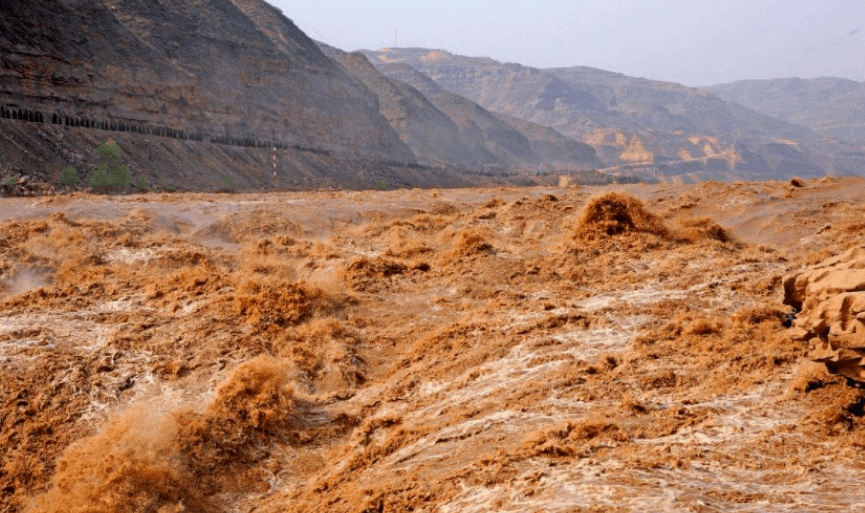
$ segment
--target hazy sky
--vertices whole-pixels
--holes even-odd
[[[345,50],[372,49],[395,45],[402,47],[415,46],[446,50],[463,55],[481,56],[538,67],[585,65],[630,75],[700,86],[751,78],[839,76],[865,82],[865,0],[550,0],[537,2],[502,0],[430,0],[423,2],[383,0],[352,1],[326,0],[307,2],[268,0],[313,38]]]

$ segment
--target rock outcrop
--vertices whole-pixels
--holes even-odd
[[[793,336],[811,344],[811,355],[814,360],[825,364],[829,371],[865,384],[865,246],[848,251],[798,273],[784,277],[785,303],[799,310],[798,318],[793,322]]]
[[[22,197],[45,196],[53,195],[55,191],[53,185],[35,180],[25,175],[15,179],[15,178],[0,181],[0,196],[15,196]]]

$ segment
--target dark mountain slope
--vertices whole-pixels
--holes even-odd
[[[360,81],[373,93],[378,97],[379,110],[402,139],[422,162],[433,164],[443,164],[474,167],[479,163],[499,160],[481,145],[468,146],[461,141],[460,129],[449,117],[438,109],[422,94],[411,86],[388,79],[377,71],[362,54],[345,52],[322,43],[317,43],[326,55],[343,66],[347,73]]]
[[[16,126],[0,133],[0,149],[27,171],[39,173],[59,162],[86,165],[93,148],[76,146],[78,139],[136,138],[143,144],[157,144],[158,138],[170,138],[184,146],[215,143],[232,147],[260,148],[278,146],[285,163],[317,155],[310,164],[325,176],[338,171],[337,160],[353,159],[368,162],[415,162],[414,155],[378,112],[377,98],[333,63],[292,22],[261,0],[231,0],[154,2],[147,0],[119,0],[108,3],[79,0],[10,1],[4,2],[0,26],[0,104],[6,116],[3,123]],[[201,169],[201,173],[229,173],[239,169],[241,182],[258,183],[247,174],[269,165],[269,155],[250,157],[249,152],[229,149],[212,152],[238,155],[214,160],[212,169]],[[129,162],[136,171],[171,181],[171,172],[146,160]],[[178,148],[176,157],[182,166],[195,166],[195,160]],[[370,164],[380,174],[400,173],[383,164]],[[66,132],[92,130],[87,136],[64,138]],[[349,183],[357,177],[333,176],[334,183]],[[30,113],[33,123],[18,126],[23,113]],[[279,176],[272,186],[293,181],[291,176]],[[299,169],[289,165],[281,174],[290,175]],[[202,146],[198,153],[212,151]]]

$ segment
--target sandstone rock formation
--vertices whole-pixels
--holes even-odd
[[[794,337],[810,342],[812,349],[812,358],[825,364],[829,371],[865,384],[865,247],[858,247],[797,273],[784,277],[785,303],[802,311],[794,322]]]

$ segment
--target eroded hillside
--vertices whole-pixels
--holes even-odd
[[[444,511],[856,511],[862,506],[863,393],[807,359],[808,348],[786,329],[781,277],[861,243],[865,182],[855,179],[817,181],[656,186],[217,195],[72,196],[0,200],[0,357],[5,371],[0,389],[0,512],[16,511]]]
[[[364,52],[374,64],[384,70],[395,63],[405,64],[428,76],[444,89],[472,100],[492,111],[551,127],[565,136],[593,145],[599,159],[611,166],[651,166],[656,173],[664,175],[682,175],[703,179],[763,179],[802,176],[821,176],[828,173],[855,173],[861,166],[861,146],[830,141],[804,127],[756,112],[731,101],[725,101],[708,91],[581,66],[566,68],[538,69],[514,63],[502,63],[489,58],[457,55],[445,51],[420,48],[387,48]]]
[[[172,1],[117,0],[109,3],[78,0],[51,0],[37,3],[16,0],[5,3],[0,28],[0,151],[4,156],[0,175],[8,170],[56,180],[53,171],[71,164],[83,171],[94,164],[90,153],[97,143],[112,138],[142,151],[127,149],[134,174],[189,190],[216,190],[227,176],[242,189],[309,189],[326,185],[373,187],[377,180],[421,186],[423,181],[445,186],[460,183],[459,177],[416,177],[408,166],[416,162],[413,154],[379,113],[376,97],[327,58],[303,32],[271,5],[259,0]],[[277,173],[272,172],[271,149],[278,149]],[[378,176],[371,180],[362,176],[366,170]]]
[[[865,139],[865,122],[863,118],[865,106],[865,84],[842,78],[825,77],[805,80],[798,78],[767,80],[747,80],[712,86],[705,89],[727,100],[733,101],[759,112],[793,123],[808,127],[817,132],[836,139],[853,142],[861,148]]]

